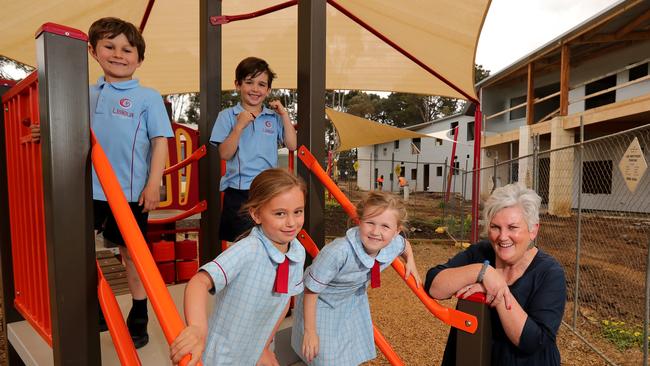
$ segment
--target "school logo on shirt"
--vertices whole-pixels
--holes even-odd
[[[112,110],[112,114],[115,116],[125,118],[133,118],[134,114],[133,112],[128,111],[132,106],[133,104],[131,100],[127,98],[123,98],[118,101],[119,107],[113,107]]]
[[[275,134],[275,130],[273,129],[273,125],[271,121],[269,120],[268,120],[264,122],[264,127],[263,132],[266,134],[272,135]]]
[[[132,106],[132,102],[130,99],[126,98],[123,98],[119,101],[119,105],[125,109],[130,109]]]

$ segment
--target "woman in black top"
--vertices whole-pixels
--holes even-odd
[[[486,301],[491,305],[492,337],[491,365],[560,365],[560,356],[556,343],[556,336],[563,316],[566,299],[566,284],[563,268],[554,258],[534,246],[533,241],[538,234],[540,197],[533,191],[520,184],[510,184],[495,190],[485,204],[484,213],[489,241],[482,241],[461,252],[447,262],[430,269],[427,274],[425,289],[434,299],[446,299],[454,295],[460,299],[477,292],[486,292]],[[455,354],[456,330],[452,328],[443,359],[443,365],[455,365]]]

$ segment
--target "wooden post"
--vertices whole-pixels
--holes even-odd
[[[561,49],[560,88],[560,116],[566,116],[568,113],[568,109],[569,103],[568,99],[569,95],[570,67],[570,50],[568,44],[563,44]]]
[[[526,113],[526,117],[527,125],[531,125],[534,124],[534,101],[535,97],[534,86],[534,62],[530,62],[528,65],[527,82],[527,90]]]

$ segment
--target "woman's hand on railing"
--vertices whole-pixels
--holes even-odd
[[[181,331],[178,337],[174,340],[170,346],[170,357],[174,365],[179,364],[182,358],[187,354],[191,354],[191,359],[187,364],[187,366],[193,366],[198,363],[204,350],[205,340],[207,332],[207,328],[202,328],[194,325],[190,325]]]

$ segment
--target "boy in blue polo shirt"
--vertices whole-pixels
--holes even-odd
[[[145,41],[137,28],[132,24],[116,18],[103,18],[94,22],[89,29],[89,53],[99,64],[105,74],[89,89],[91,125],[98,141],[106,153],[142,233],[145,234],[149,211],[157,208],[160,200],[160,184],[168,154],[167,137],[174,136],[161,95],[153,89],[142,87],[133,75],[144,59]],[[148,321],[146,293],[120,233],[96,174],[93,168],[93,200],[95,229],[103,231],[104,239],[119,246],[120,252],[125,261],[128,284],[134,303],[127,318],[127,325],[135,346],[139,348],[148,343],[147,325]]]
[[[248,57],[241,61],[236,69],[235,87],[240,96],[240,103],[219,113],[211,134],[210,142],[218,145],[220,155],[226,162],[226,171],[220,182],[220,190],[224,192],[223,205],[220,226],[220,239],[232,242],[254,225],[247,215],[241,215],[240,208],[247,199],[250,186],[253,179],[264,170],[276,167],[278,160],[278,145],[283,143],[290,150],[295,150],[297,146],[297,136],[288,113],[279,100],[269,101],[270,109],[262,105],[271,91],[272,80],[276,77],[266,61],[255,57]]]

